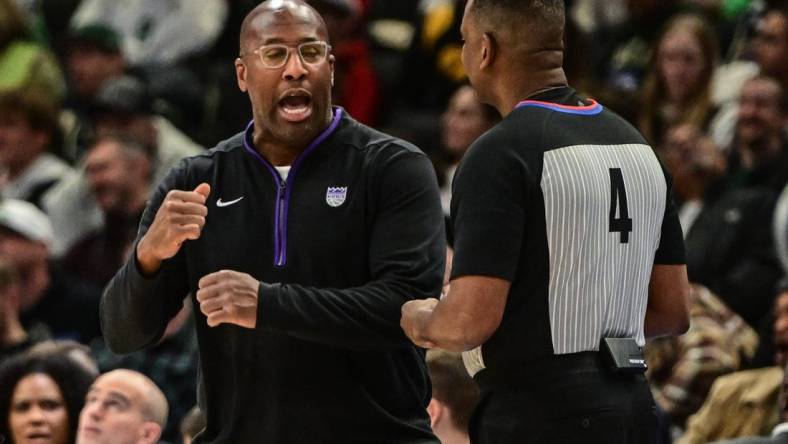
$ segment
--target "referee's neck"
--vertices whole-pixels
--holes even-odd
[[[563,68],[558,67],[539,70],[524,70],[518,73],[503,76],[498,83],[500,92],[498,95],[501,99],[494,105],[500,113],[504,117],[513,111],[518,103],[541,92],[558,87],[567,86],[567,80]]]

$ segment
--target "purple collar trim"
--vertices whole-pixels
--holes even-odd
[[[284,267],[287,260],[287,222],[289,203],[293,187],[292,183],[301,162],[330,136],[334,133],[340,124],[343,113],[343,109],[335,106],[333,118],[329,126],[312,141],[295,159],[286,180],[282,182],[281,177],[272,164],[252,147],[253,120],[248,124],[244,133],[244,148],[270,171],[277,186],[276,202],[274,212],[274,265],[278,267]]]

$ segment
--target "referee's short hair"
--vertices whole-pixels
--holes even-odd
[[[459,354],[441,350],[430,350],[427,354],[427,363],[432,386],[432,397],[444,404],[449,408],[455,426],[460,429],[467,430],[471,416],[478,401],[479,390],[476,384],[467,372]]]
[[[539,46],[549,47],[555,45],[562,45],[566,16],[564,0],[474,0],[468,11],[474,15],[479,22],[487,25],[501,32],[510,33],[517,37],[520,33],[527,34],[529,39]]]

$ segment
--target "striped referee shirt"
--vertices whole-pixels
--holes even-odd
[[[479,139],[465,156],[454,178],[451,210],[455,236],[455,254],[451,278],[470,275],[496,276],[512,282],[503,319],[496,333],[482,346],[463,355],[469,373],[500,366],[513,367],[552,355],[597,350],[602,337],[631,337],[644,344],[644,322],[652,264],[684,264],[684,246],[678,218],[670,197],[670,180],[651,148],[632,126],[594,101],[581,99],[570,87],[549,90],[520,103],[502,122]]]

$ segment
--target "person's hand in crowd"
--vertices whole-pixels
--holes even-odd
[[[151,275],[157,272],[163,261],[176,255],[184,241],[198,239],[204,226],[208,211],[206,201],[210,191],[210,186],[206,183],[202,183],[192,191],[173,190],[168,193],[158,210],[150,227],[137,246],[137,258],[143,274]]]
[[[425,321],[432,313],[438,303],[438,299],[432,298],[427,299],[419,299],[410,301],[404,304],[401,309],[402,314],[400,324],[407,337],[416,345],[423,348],[433,348],[434,344],[428,340],[423,335],[423,326]]]
[[[713,179],[723,175],[726,168],[726,161],[722,153],[717,146],[709,136],[705,134],[701,134],[696,143],[695,148],[692,154],[692,164],[696,173],[708,179]]]
[[[666,165],[673,176],[676,190],[682,199],[688,200],[702,197],[708,184],[725,173],[726,162],[723,154],[709,137],[696,126],[691,124],[683,124],[671,128],[666,135],[663,150]]]
[[[255,328],[257,317],[258,294],[260,282],[251,276],[247,274],[229,270],[222,270],[204,276],[198,283],[199,288],[196,295],[201,311],[207,318],[207,322],[210,327],[214,327],[224,323],[236,325],[247,328]]]

